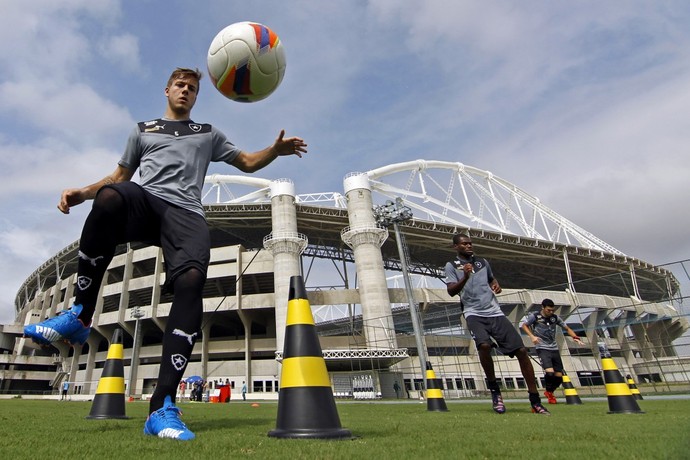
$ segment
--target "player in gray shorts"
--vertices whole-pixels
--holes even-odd
[[[556,339],[556,333],[557,327],[562,328],[577,344],[584,344],[574,331],[569,327],[556,315],[554,302],[547,298],[542,301],[542,310],[529,314],[521,325],[522,329],[530,338],[535,347],[545,373],[545,390],[544,395],[548,400],[549,404],[556,404],[557,402],[554,392],[563,381],[563,366]]]
[[[447,291],[450,296],[459,295],[468,327],[476,344],[480,361],[488,382],[488,387],[492,395],[492,406],[494,411],[501,414],[506,411],[501,392],[496,379],[493,359],[491,355],[492,348],[496,347],[504,354],[518,359],[523,377],[527,385],[532,412],[543,415],[551,415],[542,405],[536,384],[533,366],[519,333],[504,314],[496,297],[502,290],[494,276],[487,259],[475,257],[470,236],[456,233],[453,237],[453,247],[457,252],[457,259],[446,264],[445,268]]]

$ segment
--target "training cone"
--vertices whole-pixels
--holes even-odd
[[[571,405],[579,405],[583,404],[577,392],[570,379],[565,372],[563,372],[562,381],[563,392],[566,400],[566,404]]]
[[[600,344],[601,358],[605,384],[609,406],[609,414],[630,413],[644,413],[640,408],[632,394],[626,382],[616,365],[610,354],[604,345]]]
[[[432,367],[431,363],[427,361],[426,364],[427,397],[427,411],[441,411],[443,412],[448,411],[442,392],[442,380],[436,377]]]
[[[111,343],[109,347],[106,361],[96,392],[90,414],[85,418],[90,419],[129,419],[125,414],[125,389],[123,355],[123,333],[122,329],[116,329],[112,337]]]
[[[317,335],[314,321],[303,280],[301,276],[291,276],[290,284],[280,385],[276,428],[268,433],[268,437],[287,438],[352,439],[351,431],[342,428],[340,422],[325,362]]]
[[[626,376],[628,386],[635,400],[642,400],[643,398],[633,379],[630,375]]]

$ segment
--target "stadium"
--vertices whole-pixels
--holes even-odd
[[[548,208],[525,191],[491,173],[459,163],[419,160],[346,175],[342,192],[297,193],[291,179],[271,180],[242,176],[207,176],[203,197],[213,245],[205,290],[202,328],[185,376],[199,375],[210,383],[210,391],[227,382],[236,390],[246,381],[252,398],[275,399],[278,393],[290,277],[303,276],[335,397],[365,399],[398,397],[396,382],[414,399],[424,387],[424,363],[428,361],[441,379],[445,398],[473,397],[487,390],[473,341],[464,325],[458,299],[448,296],[444,282],[444,265],[455,257],[450,238],[457,232],[471,235],[477,255],[488,259],[504,290],[498,298],[506,315],[516,325],[546,297],[554,299],[558,314],[585,341],[583,346],[559,336],[559,348],[574,386],[604,392],[598,346],[605,344],[622,373],[657,391],[687,390],[690,379],[690,356],[679,356],[677,343],[690,327],[680,309],[680,283],[671,271],[625,254]],[[160,248],[134,243],[120,246],[104,278],[90,337],[84,346],[72,348],[62,344],[44,350],[22,337],[23,326],[40,321],[71,305],[75,292],[78,240],[54,255],[31,274],[17,292],[15,324],[0,325],[0,394],[57,395],[63,382],[70,382],[72,396],[88,398],[95,393],[106,359],[109,343],[116,329],[124,330],[124,359],[127,396],[146,399],[154,390],[160,361],[161,343],[172,298],[161,289],[166,280]],[[497,374],[505,391],[526,389],[517,361],[497,355]]]

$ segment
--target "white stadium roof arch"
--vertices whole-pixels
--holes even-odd
[[[620,251],[543,204],[535,197],[510,182],[487,171],[460,163],[420,159],[413,161],[392,164],[361,173],[350,174],[366,174],[369,178],[374,198],[383,200],[400,198],[413,212],[415,218],[446,225],[484,230],[584,248],[619,255],[625,255]],[[204,196],[204,203],[256,203],[270,200],[270,180],[232,175],[207,175]],[[345,197],[339,192],[321,192],[296,195],[297,203],[328,205],[339,208],[345,208]]]

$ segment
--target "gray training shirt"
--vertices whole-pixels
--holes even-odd
[[[462,268],[465,263],[473,263],[474,269],[474,273],[470,274],[468,280],[459,294],[463,305],[464,313],[465,317],[471,316],[490,317],[504,316],[499,303],[489,284],[494,278],[490,265],[486,259],[480,258],[476,258],[472,261],[462,259],[458,257],[455,261],[447,263],[445,267],[445,284],[452,283],[461,281],[465,276],[464,272]]]
[[[560,327],[565,330],[566,326],[565,323],[555,314],[549,317],[542,315],[541,312],[534,312],[526,316],[525,320],[521,325],[526,325],[532,328],[532,333],[541,340],[534,347],[538,349],[551,350],[558,350],[556,339],[556,328]]]
[[[240,153],[240,149],[229,142],[223,133],[208,124],[198,124],[190,120],[178,121],[162,118],[138,123],[128,139],[124,154],[118,164],[133,171],[139,169],[141,186],[150,193],[166,201],[204,216],[204,211],[201,202],[201,192],[210,161],[231,163]]]

